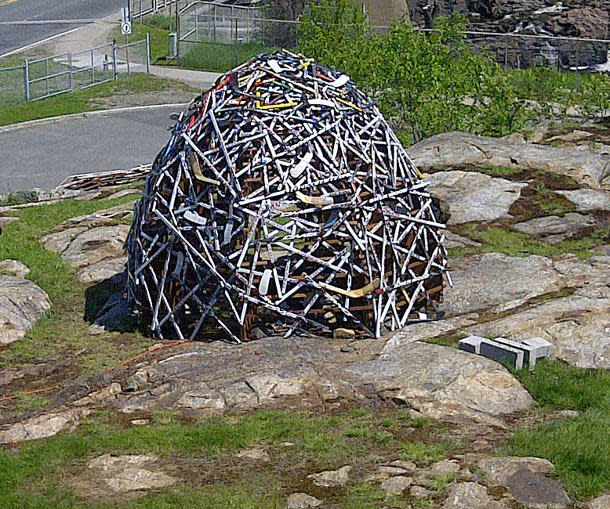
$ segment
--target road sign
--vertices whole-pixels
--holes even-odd
[[[132,32],[132,26],[130,21],[126,21],[121,23],[121,30],[123,35],[130,35]]]

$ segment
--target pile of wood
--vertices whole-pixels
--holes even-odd
[[[254,337],[253,329],[288,336],[296,331],[329,334],[340,327],[377,337],[410,322],[427,318],[441,300],[446,261],[440,212],[408,155],[372,100],[356,88],[348,76],[287,51],[257,57],[221,77],[212,89],[198,97],[178,119],[169,142],[156,158],[143,195],[136,208],[134,222],[127,242],[130,298],[141,319],[154,335],[161,338],[222,339],[238,342]]]

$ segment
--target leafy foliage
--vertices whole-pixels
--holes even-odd
[[[406,21],[395,23],[388,33],[374,32],[358,5],[348,0],[327,1],[323,0],[310,5],[299,26],[299,45],[302,52],[322,63],[341,69],[377,101],[384,114],[402,130],[402,140],[408,144],[438,133],[457,130],[486,135],[501,136],[523,129],[542,116],[564,114],[569,105],[579,104],[585,114],[600,113],[610,100],[610,79],[602,76],[575,78],[573,74],[538,68],[526,71],[507,71],[501,65],[482,55],[473,54],[466,42],[464,32],[468,26],[467,20],[458,14],[450,18],[438,18],[435,31],[431,33],[418,32]]]

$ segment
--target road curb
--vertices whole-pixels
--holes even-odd
[[[25,122],[0,126],[0,134],[26,128],[72,120],[96,116],[109,115],[125,112],[146,110],[150,109],[173,108],[185,108],[190,103],[171,103],[169,104],[162,104],[139,106],[117,108],[102,110],[95,110],[91,111],[32,120]]]

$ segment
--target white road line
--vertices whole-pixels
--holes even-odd
[[[8,21],[0,21],[0,26],[5,25],[28,25],[51,24],[64,24],[87,23],[93,23],[99,20],[94,19],[52,19],[50,20],[30,20]]]
[[[0,54],[0,58],[2,58],[16,54],[39,45],[50,41],[60,37],[72,33],[85,27],[81,26],[55,35],[36,42],[1,55]]]

